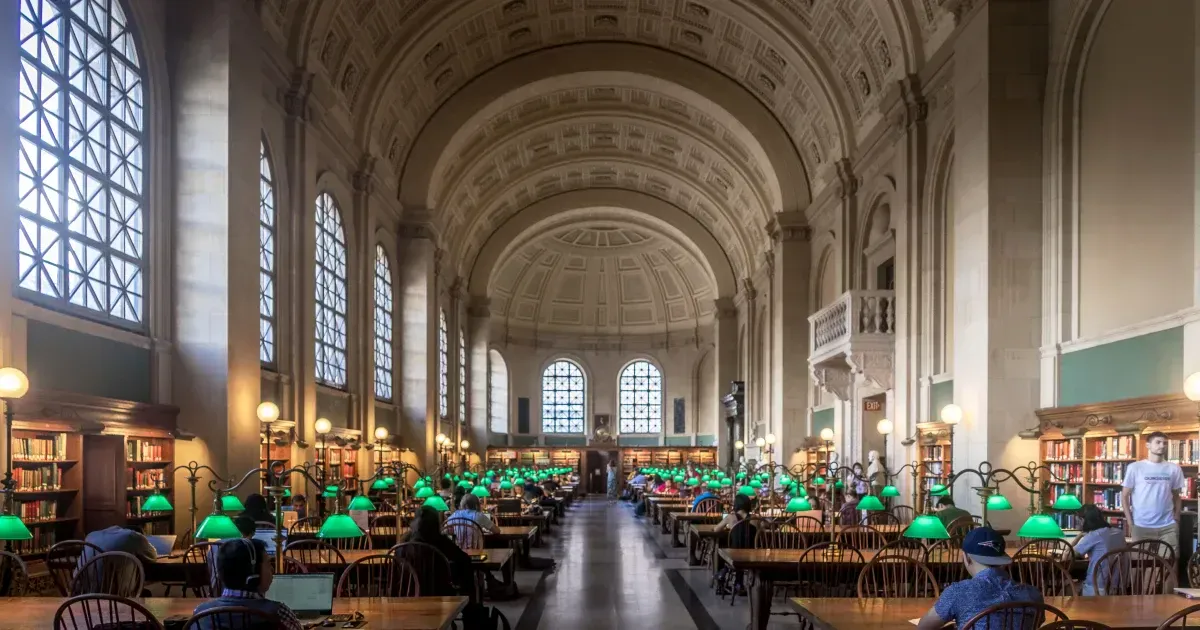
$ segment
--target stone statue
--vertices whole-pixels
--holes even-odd
[[[880,461],[880,454],[876,451],[871,449],[868,453],[867,477],[872,487],[872,493],[876,494],[873,489],[886,484],[886,472]]]

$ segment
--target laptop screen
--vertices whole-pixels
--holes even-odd
[[[149,535],[147,538],[159,556],[168,556],[172,553],[177,537],[176,535]]]
[[[256,529],[253,538],[261,541],[265,544],[269,555],[274,556],[276,551],[275,540],[275,529]],[[287,545],[287,530],[281,530],[281,535],[283,539],[282,544]]]
[[[293,574],[275,575],[270,588],[266,594],[266,598],[282,603],[298,613],[305,612],[314,612],[320,614],[331,614],[334,592],[334,573],[313,573],[311,574]]]

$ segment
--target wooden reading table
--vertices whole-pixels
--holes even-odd
[[[361,611],[366,619],[369,630],[441,630],[449,627],[468,602],[466,597],[417,597],[413,598],[334,598],[333,612],[342,614]],[[8,630],[43,630],[54,627],[53,621],[55,613],[65,599],[57,597],[25,597],[21,598],[0,598],[0,606],[8,612],[3,626]],[[176,615],[190,616],[196,606],[205,600],[194,598],[147,598],[137,600],[161,621],[168,617]]]
[[[681,531],[687,536],[689,524],[716,524],[724,517],[723,513],[670,512],[667,516],[670,522],[671,542],[671,546],[676,548],[685,546],[686,541],[680,538]]]

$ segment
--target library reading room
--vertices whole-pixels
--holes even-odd
[[[0,110],[0,250],[0,630],[557,630],[1105,630],[1200,626],[1200,0],[0,0],[0,71],[17,89]]]

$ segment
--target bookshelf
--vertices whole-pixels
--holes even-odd
[[[174,504],[173,487],[173,475],[168,473],[174,464],[174,439],[160,435],[144,435],[133,434],[124,436],[124,448],[126,469],[125,508],[125,518],[128,524],[142,526],[146,534],[173,534],[173,512],[145,512],[141,507],[144,501],[157,490],[165,496]]]
[[[322,458],[325,468],[327,482],[353,481],[358,479],[358,469],[357,471],[359,449],[357,445],[348,444],[344,446],[340,446],[330,441]]]
[[[81,451],[82,444],[80,435],[15,421],[12,439],[13,474],[17,484],[13,499],[13,511],[23,519],[33,536],[32,540],[12,543],[12,551],[26,558],[38,557],[57,541],[81,537],[81,501],[79,495],[82,479]]]
[[[926,423],[918,425],[918,462],[919,486],[921,490],[918,496],[919,503],[925,501],[931,488],[938,484],[947,484],[953,472],[953,454],[948,425],[941,423]],[[924,509],[924,505],[917,505],[918,510]]]

